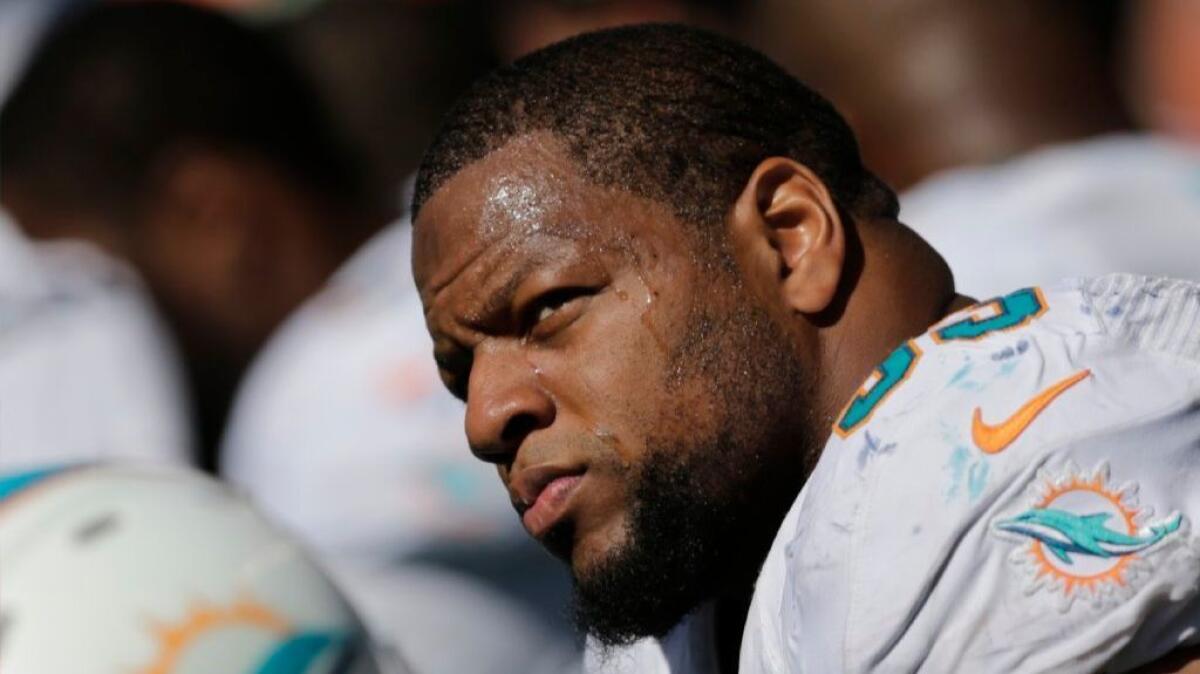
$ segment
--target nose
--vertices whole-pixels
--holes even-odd
[[[465,423],[467,436],[473,455],[484,461],[497,464],[511,464],[524,439],[532,432],[550,426],[554,421],[556,410],[554,402],[539,380],[536,369],[517,352],[517,347],[477,349],[470,379]]]

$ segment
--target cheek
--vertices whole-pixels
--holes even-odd
[[[629,538],[628,514],[622,506],[616,516],[611,517],[598,526],[588,528],[584,522],[578,522],[579,530],[588,532],[579,538],[572,552],[571,564],[576,577],[586,576],[600,564],[612,558],[615,552],[626,548]]]
[[[636,301],[631,295],[623,299],[611,301],[620,306],[609,314],[589,317],[586,324],[578,325],[569,342],[560,349],[542,351],[534,356],[544,382],[555,398],[559,413],[610,447],[625,467],[635,463],[642,452],[656,419],[663,416],[670,401],[665,393],[667,357],[664,349],[660,349],[658,336],[632,304]]]

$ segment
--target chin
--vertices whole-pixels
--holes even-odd
[[[577,578],[585,577],[609,560],[618,557],[629,541],[629,530],[626,517],[623,515],[601,527],[576,533],[570,553],[570,564],[573,575]]]

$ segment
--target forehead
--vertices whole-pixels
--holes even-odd
[[[479,161],[470,164],[439,187],[424,205],[415,224],[414,273],[423,298],[443,287],[481,257],[505,256],[518,261],[539,255],[556,242],[569,241],[579,248],[597,251],[634,240],[656,241],[669,246],[684,245],[681,229],[666,206],[618,189],[598,186],[586,179],[561,140],[547,131],[518,136]]]

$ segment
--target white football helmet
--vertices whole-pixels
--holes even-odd
[[[262,518],[248,504],[215,481],[198,473],[162,468],[99,466],[50,469],[0,476],[0,671],[10,674],[373,674],[380,671],[359,621],[339,593],[301,549]]]

